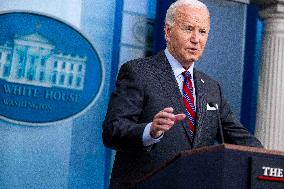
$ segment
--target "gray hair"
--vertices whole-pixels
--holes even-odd
[[[195,0],[177,0],[177,1],[170,5],[170,6],[167,11],[165,21],[165,23],[169,24],[170,26],[174,26],[173,25],[175,21],[175,16],[177,7],[184,5],[188,5],[199,8],[203,8],[208,10],[207,6],[203,3],[201,1]]]

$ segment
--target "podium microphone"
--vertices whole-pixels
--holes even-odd
[[[209,103],[210,108],[211,107],[214,107],[215,108],[217,112],[218,124],[218,129],[220,133],[221,143],[222,144],[226,143],[224,141],[223,131],[221,123],[220,113],[219,110],[217,102],[216,104],[214,103]]]

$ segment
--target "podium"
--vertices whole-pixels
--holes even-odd
[[[249,147],[226,144],[207,147],[205,147],[188,151],[182,152],[172,159],[156,170],[150,173],[136,182],[135,187],[140,189],[144,188],[149,189],[231,189],[284,189],[284,152],[268,150],[260,148]]]

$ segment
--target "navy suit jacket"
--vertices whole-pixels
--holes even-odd
[[[180,91],[173,72],[163,51],[155,56],[141,59],[134,60],[124,64],[121,68],[117,79],[116,88],[111,97],[106,117],[103,126],[103,141],[106,146],[117,151],[112,171],[112,176],[111,183],[124,183],[135,182],[150,172],[159,167],[178,153],[182,151],[205,146],[214,145],[218,134],[218,120],[217,111],[211,110],[207,110],[207,104],[210,103],[218,104],[224,134],[225,142],[233,144],[261,147],[261,143],[245,129],[235,117],[228,103],[224,97],[220,85],[214,80],[205,74],[194,69],[194,77],[196,96],[197,124],[193,142],[189,140],[188,126],[186,120],[177,123],[167,132],[165,132],[163,137],[160,142],[148,147],[143,146],[142,137],[145,126],[152,121],[155,114],[167,107],[174,107],[174,113],[185,113],[185,109]]]

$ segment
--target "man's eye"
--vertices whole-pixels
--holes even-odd
[[[202,34],[206,34],[208,32],[205,30],[200,30],[201,35]]]
[[[186,30],[189,31],[193,31],[193,27],[187,27]]]
[[[190,32],[193,31],[193,27],[189,26],[186,26],[181,29],[186,32]]]

